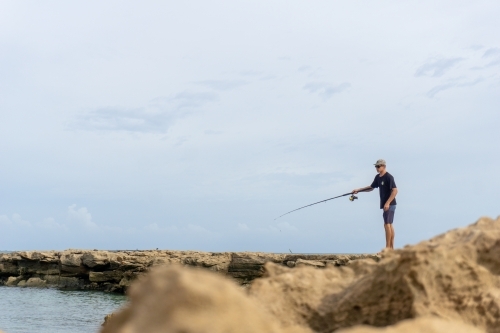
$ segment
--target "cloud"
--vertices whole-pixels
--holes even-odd
[[[280,230],[287,231],[298,231],[298,228],[292,225],[287,222],[280,222],[282,223],[278,223],[278,225],[277,225]]]
[[[131,109],[127,109],[115,107],[103,108],[86,113],[77,117],[76,121],[68,127],[75,129],[96,131],[121,131],[151,133],[161,133],[166,132],[171,125],[178,119],[186,116],[208,103],[217,100],[217,95],[210,93],[198,93],[182,92],[170,98],[157,98],[150,101],[146,107]]]
[[[484,58],[500,56],[500,48],[491,48],[487,50],[486,50],[484,54],[483,55]]]
[[[287,222],[281,222],[276,225],[268,225],[267,227],[263,228],[259,228],[258,231],[266,233],[273,233],[280,232],[291,231],[293,232],[298,231],[298,228],[292,225]]]
[[[431,60],[419,67],[416,71],[414,75],[417,77],[423,76],[438,77],[442,76],[450,69],[455,65],[460,62],[464,60],[464,58],[457,57],[455,58],[447,58],[435,59]]]
[[[78,205],[74,204],[68,207],[68,216],[69,220],[74,221],[83,226],[90,229],[94,229],[97,228],[97,224],[92,221],[92,217],[90,213],[86,207],[82,207],[77,209],[77,206]]]
[[[304,85],[303,89],[308,91],[310,93],[316,93],[325,100],[330,98],[334,95],[340,93],[350,87],[350,84],[347,82],[345,82],[335,86],[328,83],[320,82],[311,82]]]
[[[454,81],[450,81],[441,85],[439,85],[433,88],[426,93],[427,97],[432,98],[440,92],[456,87],[469,87],[474,86],[479,83],[483,82],[485,80],[482,78],[477,78],[476,80],[467,82]]]
[[[241,80],[207,80],[203,81],[199,81],[195,82],[195,83],[211,88],[215,90],[223,91],[230,90],[246,85],[250,82],[242,80]]]
[[[45,229],[62,229],[66,230],[68,228],[64,225],[55,222],[54,218],[46,218],[41,222],[31,223],[25,220],[18,214],[13,214],[11,218],[6,215],[0,215],[0,226],[27,227],[35,227]]]
[[[188,225],[185,229],[189,231],[197,233],[213,234],[215,233],[201,226],[192,224],[188,224]]]
[[[19,214],[13,214],[12,216],[12,220],[13,224],[14,224],[27,227],[31,226],[31,223],[27,221],[23,220]]]
[[[66,225],[57,223],[54,218],[45,218],[42,222],[36,223],[36,226],[43,228],[50,229],[59,229],[66,230],[68,229]]]
[[[12,223],[9,218],[5,215],[0,215],[0,226],[10,226]]]
[[[483,53],[483,58],[487,58],[489,59],[493,58],[494,59],[485,66],[486,67],[488,67],[498,65],[500,64],[500,48],[491,48],[487,50],[486,50],[484,54]]]
[[[19,214],[15,213],[15,215],[14,213],[10,219],[7,215],[0,215],[0,225],[7,226],[13,226],[30,227],[32,226],[30,222],[23,220],[22,218]]]

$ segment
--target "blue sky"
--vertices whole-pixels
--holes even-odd
[[[482,216],[499,216],[500,114],[500,3],[496,1],[379,1],[375,2],[289,1],[131,1],[45,2],[1,2],[0,8],[0,250],[87,248],[112,249],[190,249],[214,251],[375,252],[384,246],[383,223],[376,193],[362,194],[354,204],[343,198],[302,210],[275,221],[276,217],[292,209],[370,184],[375,174],[374,161],[385,158],[400,190],[395,221],[396,247],[422,240],[450,229],[470,224]]]

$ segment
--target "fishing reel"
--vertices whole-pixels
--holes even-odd
[[[359,198],[353,194],[349,197],[349,199],[351,202],[355,202],[353,201]]]

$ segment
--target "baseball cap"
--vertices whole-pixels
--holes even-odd
[[[378,159],[374,165],[384,165],[384,166],[386,165],[386,161],[383,159]]]

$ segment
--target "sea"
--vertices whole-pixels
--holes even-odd
[[[25,288],[0,286],[0,331],[7,333],[97,333],[106,315],[117,310],[127,302],[127,296],[96,291],[69,291],[47,288]]]

